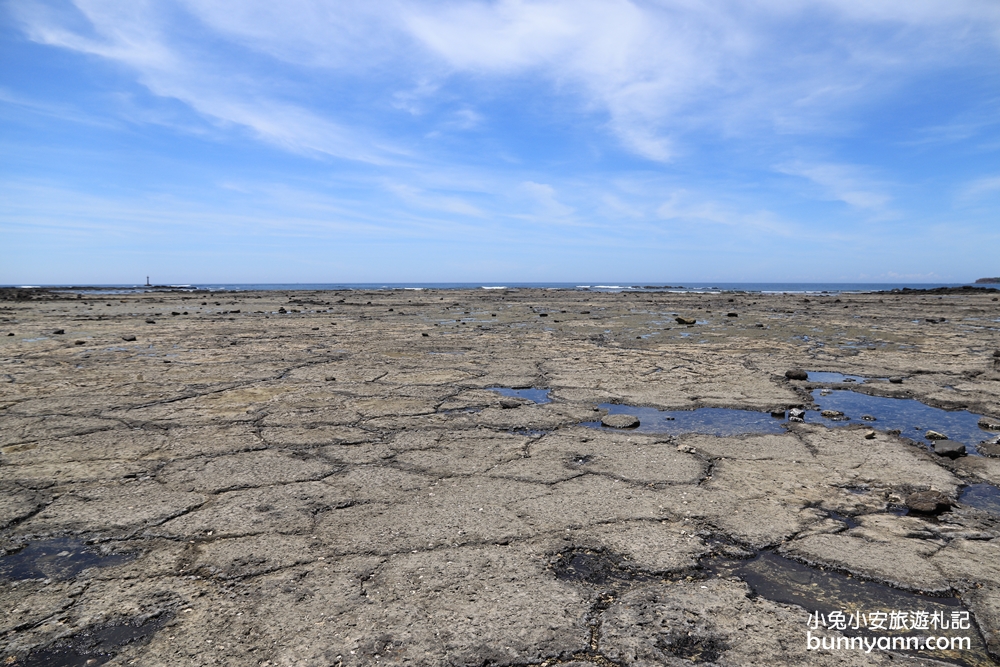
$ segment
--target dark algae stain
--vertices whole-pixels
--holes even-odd
[[[103,664],[109,661],[127,645],[146,642],[158,631],[168,623],[172,616],[168,613],[140,622],[126,622],[89,628],[73,636],[60,640],[45,649],[33,651],[24,658],[7,663],[14,667],[89,667]]]
[[[753,559],[741,561],[717,561],[709,566],[709,571],[719,576],[734,576],[746,582],[753,594],[778,603],[798,605],[804,609],[802,618],[803,644],[807,641],[807,631],[818,638],[855,637],[867,638],[879,650],[878,641],[891,643],[893,638],[900,638],[893,651],[968,667],[983,667],[997,664],[991,657],[970,613],[957,598],[932,596],[895,589],[885,585],[810,566],[764,551]],[[916,648],[919,638],[930,637],[969,638],[968,649],[954,650],[906,650],[905,638],[914,638],[908,646]],[[903,625],[911,625],[915,613],[926,614],[928,628],[897,627],[891,630],[893,612],[904,614]],[[965,628],[952,628],[956,621]],[[852,651],[865,650],[855,647]]]

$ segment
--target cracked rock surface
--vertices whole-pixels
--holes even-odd
[[[830,371],[874,379],[841,387],[872,396],[910,398],[944,409],[967,409],[993,424],[1000,418],[1000,308],[989,293],[828,295],[610,293],[540,290],[70,294],[35,292],[0,302],[0,455],[0,662],[40,666],[57,654],[119,665],[413,665],[470,667],[488,665],[877,665],[895,663],[899,651],[809,651],[806,646],[807,608],[763,595],[732,573],[759,553],[906,593],[941,595],[971,614],[974,649],[960,654],[906,653],[913,664],[996,664],[1000,649],[1000,516],[958,500],[968,484],[1000,485],[1000,462],[987,447],[955,460],[868,421],[839,426],[787,422],[780,433],[662,435],[600,425],[604,402],[672,410],[717,407],[779,414],[793,407],[815,409],[810,391],[828,384],[786,377],[787,370]],[[905,498],[922,491],[938,491],[952,506],[938,515],[904,514]],[[498,387],[548,389],[548,403],[498,393]]]

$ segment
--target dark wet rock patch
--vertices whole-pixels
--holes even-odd
[[[127,645],[146,642],[170,621],[172,614],[163,614],[143,621],[125,622],[93,627],[67,638],[61,639],[49,647],[31,652],[24,658],[5,663],[15,667],[90,667],[107,663]]]
[[[968,614],[969,628],[959,630],[890,630],[871,629],[861,625],[855,629],[842,630],[846,634],[870,637],[899,636],[914,636],[932,634],[970,637],[970,650],[954,651],[901,651],[908,655],[931,658],[954,664],[973,666],[994,664],[981,635],[971,619],[971,615],[958,598],[934,596],[900,590],[880,583],[805,564],[766,551],[751,559],[739,561],[718,560],[710,565],[710,572],[717,576],[735,577],[745,582],[754,595],[776,602],[801,606],[813,618],[827,623],[830,612],[869,614],[873,612],[888,614],[893,611],[938,613],[951,620],[953,613]],[[829,636],[833,633],[829,628],[819,624],[812,632]],[[805,631],[807,619],[804,613],[803,626]]]

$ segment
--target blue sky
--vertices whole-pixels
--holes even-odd
[[[0,284],[173,282],[580,281],[725,281],[962,282],[1000,274],[1000,7],[996,0],[434,0],[51,0],[12,0],[0,8]]]

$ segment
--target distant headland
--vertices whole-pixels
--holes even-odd
[[[995,284],[1000,283],[1000,277],[986,277],[984,278],[980,278],[975,281],[976,284]]]

